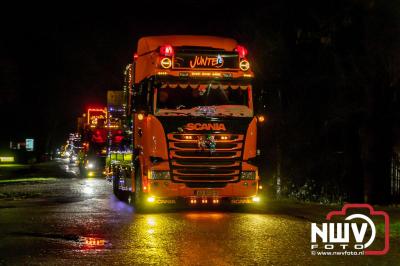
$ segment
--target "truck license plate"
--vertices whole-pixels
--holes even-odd
[[[214,190],[196,190],[195,193],[196,196],[201,197],[207,197],[218,196],[218,191]]]

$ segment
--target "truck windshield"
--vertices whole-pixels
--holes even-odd
[[[251,91],[251,85],[216,85],[212,84],[204,85],[191,85],[187,84],[183,85],[170,85],[164,84],[156,89],[156,115],[188,115],[199,116],[203,115],[216,116],[253,116],[250,95]]]

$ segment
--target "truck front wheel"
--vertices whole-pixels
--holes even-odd
[[[142,184],[142,179],[141,170],[140,166],[138,166],[135,172],[135,187],[134,200],[134,204],[137,210],[141,210],[143,206],[143,200],[144,198]]]
[[[120,200],[124,200],[124,194],[122,190],[121,191],[119,187],[120,179],[120,173],[116,168],[113,174],[113,182],[112,180],[113,188],[113,192],[116,197]]]

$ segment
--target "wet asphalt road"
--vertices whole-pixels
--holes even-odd
[[[10,185],[6,188],[10,191],[23,189],[37,196],[32,198],[12,200],[0,200],[0,265],[7,265],[197,265],[320,265],[343,264],[400,265],[399,247],[393,247],[390,254],[384,257],[323,257],[310,255],[310,221],[300,217],[264,211],[242,212],[225,212],[218,210],[179,211],[162,213],[136,213],[134,208],[116,199],[112,194],[110,183],[100,178],[80,178],[76,167],[63,163],[63,170],[70,173],[69,178],[59,178],[42,183]]]

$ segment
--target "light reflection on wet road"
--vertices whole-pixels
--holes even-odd
[[[190,211],[138,214],[133,207],[119,201],[112,195],[111,187],[105,180],[97,178],[84,179],[76,177],[71,179],[61,179],[43,184],[29,185],[32,191],[40,190],[44,197],[27,200],[2,201],[0,205],[0,264],[31,264],[58,265],[75,264],[82,265],[95,264],[108,265],[119,264],[126,265],[130,264],[192,265],[315,265],[347,262],[359,263],[361,258],[365,263],[366,258],[324,257],[311,256],[309,248],[310,221],[285,215],[262,213],[234,213],[218,211]]]

